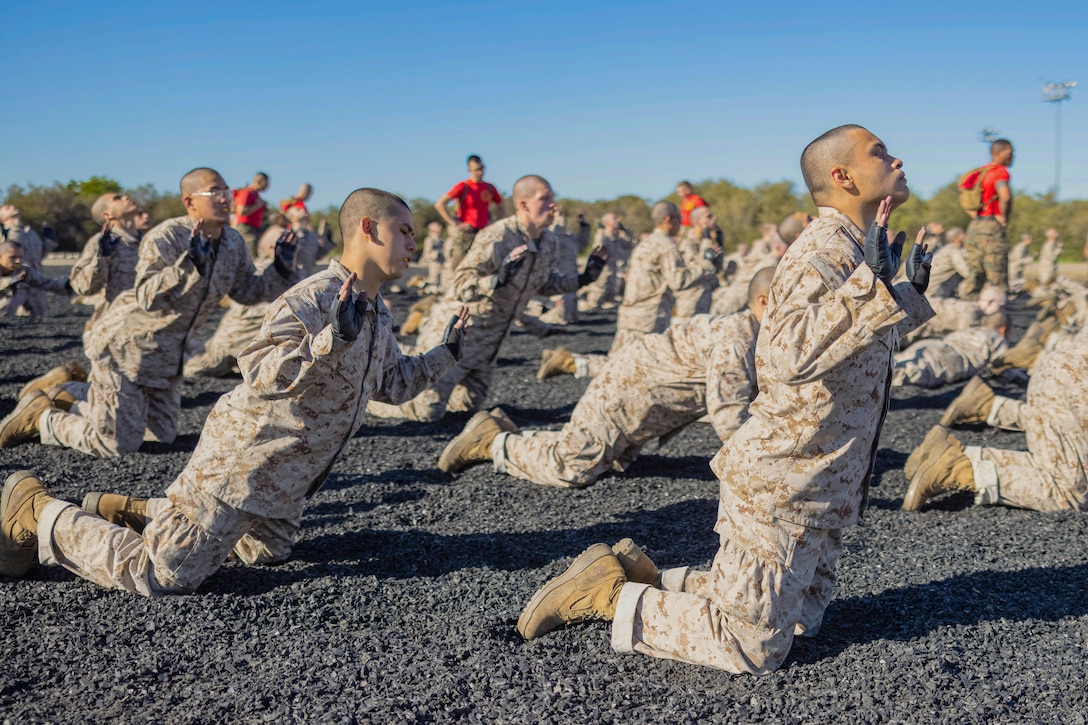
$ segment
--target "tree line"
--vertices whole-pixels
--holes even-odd
[[[37,229],[45,222],[55,228],[61,251],[78,252],[88,238],[98,231],[99,225],[91,219],[90,207],[102,193],[126,193],[149,213],[154,223],[186,213],[178,192],[161,192],[150,184],[127,188],[109,177],[95,176],[83,181],[57,182],[49,186],[9,186],[3,202],[20,208],[23,220]],[[727,251],[761,236],[760,225],[768,222],[777,223],[795,210],[816,214],[816,208],[807,193],[799,192],[791,182],[762,183],[748,189],[723,179],[693,183],[694,191],[704,199],[718,218]],[[1016,194],[1008,238],[1014,243],[1022,233],[1032,233],[1038,250],[1045,230],[1052,227],[1060,232],[1065,243],[1062,261],[1079,261],[1088,231],[1088,200],[1057,201],[1051,194],[1035,195]],[[916,194],[893,214],[891,227],[908,231],[909,238],[923,223],[938,222],[948,229],[955,226],[966,227],[970,219],[960,207],[954,179],[927,199]],[[607,212],[619,214],[626,226],[637,234],[651,230],[650,210],[654,202],[634,195],[622,195],[612,199],[590,201],[564,198],[558,202],[572,220],[581,211],[592,226]],[[408,201],[414,216],[417,240],[421,245],[428,222],[441,220],[431,200],[416,197]],[[334,230],[334,237],[339,244],[336,207],[311,212],[314,224],[325,218]],[[508,192],[504,191],[503,215],[514,212]],[[675,194],[665,198],[679,202]]]

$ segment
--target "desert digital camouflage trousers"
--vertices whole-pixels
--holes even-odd
[[[612,628],[612,647],[619,653],[638,653],[712,667],[734,673],[764,674],[776,670],[787,657],[795,636],[816,636],[834,589],[836,564],[841,552],[841,531],[810,528],[776,519],[761,518],[740,514],[734,506],[720,518],[721,545],[708,573],[676,568],[662,572],[662,591],[643,584],[626,583],[621,591]]]
[[[470,228],[465,230],[458,230],[450,235],[448,243],[448,252],[446,255],[444,280],[454,280],[455,272],[471,246],[476,236],[480,230]]]
[[[1008,291],[1008,260],[1009,248],[1005,228],[994,217],[979,217],[968,225],[965,245],[967,261],[971,276],[964,281],[961,287],[961,296],[968,298],[976,298],[986,283]]]
[[[290,557],[300,526],[299,520],[266,519],[234,508],[198,492],[188,492],[172,487],[169,499],[152,499],[147,507],[151,519],[142,535],[126,528],[114,525],[67,502],[58,500],[46,505],[39,522],[39,560],[44,565],[59,565],[88,580],[107,588],[124,590],[151,597],[193,591],[222,565],[232,553],[247,565],[266,565],[279,563]]]
[[[177,437],[177,422],[180,410],[182,378],[174,378],[166,388],[153,388],[136,385],[118,371],[107,355],[91,363],[85,402],[81,402],[70,412],[51,410],[42,415],[39,423],[40,439],[43,444],[62,446],[103,458],[116,457],[137,451],[145,439],[171,443]]]
[[[892,385],[901,386],[909,384],[927,388],[933,388],[970,378],[976,372],[969,360],[949,345],[934,340],[932,345],[923,341],[894,356],[894,363]]]

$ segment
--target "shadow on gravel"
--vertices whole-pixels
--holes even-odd
[[[822,632],[813,640],[797,638],[790,658],[797,663],[812,663],[836,656],[853,646],[881,640],[907,641],[923,639],[938,628],[971,627],[980,633],[979,648],[994,647],[985,634],[991,631],[984,623],[991,620],[1051,622],[1088,615],[1088,563],[1064,567],[1035,567],[1014,571],[979,571],[925,584],[887,590],[878,594],[834,600],[829,607]]]
[[[188,395],[183,395],[181,407],[187,409],[205,407],[213,407],[224,393],[217,391],[204,391],[194,396]]]

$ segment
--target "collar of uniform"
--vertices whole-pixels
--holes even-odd
[[[366,314],[369,321],[373,326],[380,315],[379,312],[378,302],[381,298],[380,290],[375,299],[367,298],[367,309]],[[340,280],[345,281],[349,278],[351,272],[341,264],[339,260],[335,259],[329,262],[329,268]],[[365,292],[360,281],[357,277],[353,283],[352,290],[356,298]],[[385,307],[384,302],[381,307]]]
[[[519,235],[525,240],[529,253],[536,254],[539,252],[538,245],[520,225],[515,215],[513,218],[512,216],[514,228]],[[542,241],[545,234],[551,233],[549,229],[544,229],[541,235],[541,239]]]
[[[840,211],[834,208],[820,206],[818,210],[819,217],[831,219],[837,221],[850,233],[854,240],[860,243],[865,237],[864,232],[846,215]]]
[[[655,238],[663,240],[670,244],[676,244],[676,241],[663,231],[659,229],[655,228],[647,239],[653,239]]]
[[[128,232],[120,228],[111,228],[110,232],[121,239],[123,243],[131,245],[134,244],[138,244],[139,240],[137,236],[129,234]]]

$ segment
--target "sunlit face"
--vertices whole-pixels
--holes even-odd
[[[679,197],[683,199],[692,194],[692,189],[685,184],[682,184],[677,186],[676,192]]]
[[[119,194],[115,194],[107,205],[106,212],[111,219],[122,219],[130,216],[136,213],[139,208],[127,195]]]
[[[855,184],[863,199],[870,201],[878,201],[890,196],[896,205],[902,204],[909,199],[910,193],[902,168],[903,164],[901,160],[891,155],[882,141],[874,135],[864,129],[857,129],[851,132],[854,138],[854,156],[850,170]]]
[[[978,301],[978,306],[983,315],[988,315],[997,312],[1004,308],[1006,301],[1006,294],[998,288],[994,287],[986,287],[980,294]]]
[[[23,254],[23,250],[16,248],[4,251],[0,251],[0,268],[6,274],[10,274],[16,271],[22,266]]]
[[[553,221],[555,216],[556,204],[553,191],[549,185],[539,185],[531,197],[520,202],[521,207],[526,216],[528,222],[538,227],[548,227]]]
[[[150,214],[145,210],[140,209],[134,216],[134,223],[138,231],[148,231],[151,227],[151,221]]]
[[[414,230],[411,212],[405,208],[401,212],[377,223],[372,229],[372,234],[377,238],[371,242],[373,246],[369,256],[389,279],[400,279],[411,263],[417,248],[414,238]]]
[[[1014,160],[1014,153],[1013,148],[1010,146],[998,152],[995,159],[996,163],[1007,167],[1012,165]]]
[[[197,192],[184,196],[183,201],[192,218],[226,225],[230,220],[230,207],[232,196],[230,189],[223,178],[217,174],[211,175],[205,174]]]
[[[484,174],[484,165],[479,162],[473,161],[468,164],[468,170],[470,177],[474,182],[478,182],[482,181]]]

